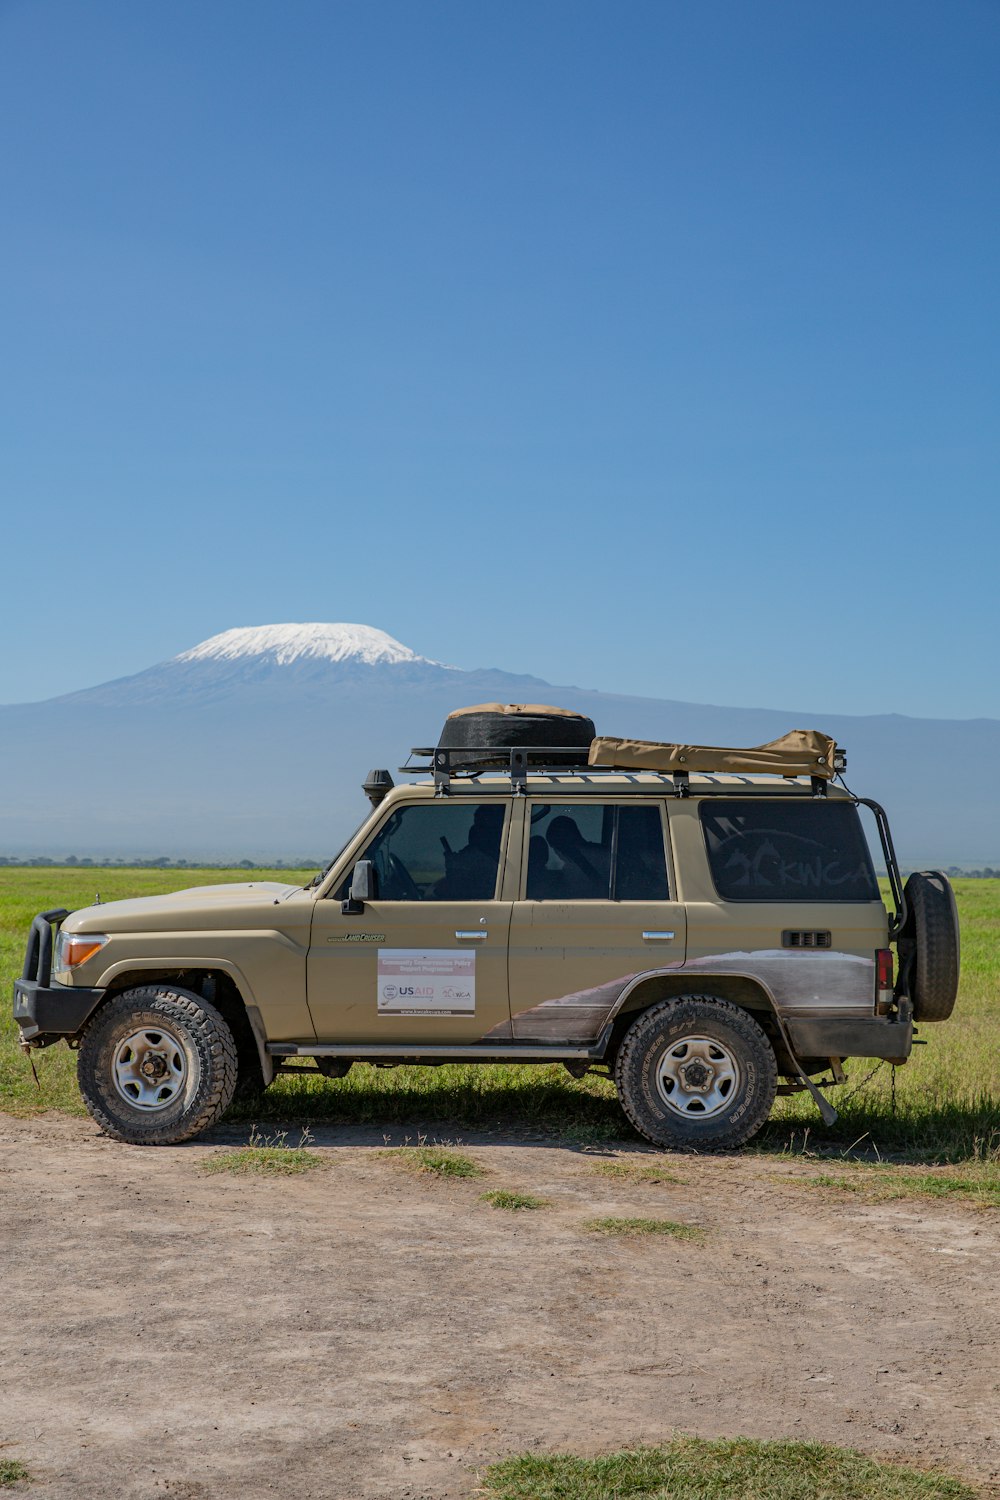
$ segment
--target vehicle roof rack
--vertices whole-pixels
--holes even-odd
[[[589,769],[582,747],[535,746],[469,748],[413,747],[409,755],[423,757],[425,764],[412,765],[408,762],[398,769],[405,774],[432,774],[436,791],[446,791],[454,777],[471,777],[490,770],[509,775],[514,791],[523,791],[529,770],[567,773]]]
[[[432,774],[435,791],[446,794],[454,778],[470,779],[490,770],[509,777],[514,793],[524,793],[529,772],[567,775],[574,772],[627,770],[670,775],[675,795],[683,798],[690,794],[689,774],[718,772],[739,776],[759,774],[776,775],[789,780],[809,777],[809,788],[814,796],[825,796],[828,780],[846,768],[846,754],[831,738],[816,731],[796,730],[766,745],[745,749],[697,746],[598,737],[592,741],[586,762],[579,747],[529,746],[468,748],[414,747],[409,756],[420,758],[421,764],[406,763],[398,769],[408,775]]]

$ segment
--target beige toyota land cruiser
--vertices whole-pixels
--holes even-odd
[[[395,786],[388,771],[372,772],[364,785],[373,809],[339,855],[305,888],[267,882],[228,884],[39,915],[34,922],[13,1006],[24,1046],[37,1049],[64,1038],[78,1053],[78,1077],[88,1110],[106,1133],[131,1143],[177,1143],[213,1125],[241,1088],[263,1088],[290,1065],[339,1079],[354,1063],[561,1062],[577,1077],[591,1068],[613,1077],[625,1114],[642,1136],[666,1148],[722,1149],[742,1145],[767,1121],[776,1093],[808,1089],[829,1123],[836,1117],[815,1079],[840,1083],[846,1057],[907,1060],[916,1022],[945,1020],[954,1006],[960,964],[952,888],[939,872],[914,873],[903,887],[885,813],[842,786],[843,753],[821,733],[797,731],[767,746],[741,750],[598,738],[584,716],[532,705],[482,705],[450,715],[438,745],[409,757],[416,784]],[[881,898],[859,808],[871,814],[891,894],[891,914]]]

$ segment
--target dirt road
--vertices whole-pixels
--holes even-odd
[[[663,1185],[621,1183],[595,1174],[595,1156],[556,1146],[463,1136],[463,1148],[489,1170],[487,1181],[416,1178],[377,1154],[382,1134],[316,1130],[323,1167],[303,1177],[249,1178],[204,1174],[199,1164],[226,1142],[246,1143],[245,1125],[186,1147],[145,1151],[108,1142],[89,1123],[54,1117],[22,1122],[0,1117],[0,1242],[4,1293],[0,1337],[0,1455],[30,1468],[32,1500],[250,1499],[278,1495],[304,1500],[468,1500],[479,1464],[531,1447],[590,1451],[688,1433],[813,1438],[945,1467],[1000,1494],[1000,1378],[995,1343],[1000,1316],[1000,1222],[996,1215],[920,1203],[866,1206],[794,1183],[810,1169],[756,1157],[669,1162],[681,1181]],[[668,1217],[704,1227],[704,1242],[606,1240],[583,1230],[583,1220],[596,1215]],[[514,1215],[491,1210],[478,1196],[487,1187],[530,1191],[552,1200],[548,1210]]]

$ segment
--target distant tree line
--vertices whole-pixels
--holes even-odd
[[[244,869],[249,871],[261,869],[287,869],[294,870],[318,868],[326,862],[318,859],[284,860],[236,860],[176,859],[165,856],[145,859],[131,858],[94,858],[71,855],[61,858],[38,856],[17,857],[0,855],[0,867],[28,868],[43,867],[58,867],[130,869]]]

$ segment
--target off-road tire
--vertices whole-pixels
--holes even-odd
[[[449,715],[442,729],[438,747],[452,750],[451,763],[457,767],[467,764],[504,766],[509,764],[510,747],[533,747],[538,753],[528,759],[540,761],[553,759],[570,764],[585,764],[596,731],[593,721],[588,716],[566,712],[551,712],[541,705],[532,706],[532,712],[503,712],[503,706],[485,704]],[[544,753],[547,747],[559,747],[563,754],[548,755]],[[488,751],[496,749],[497,757],[490,757]]]
[[[774,1101],[777,1082],[776,1057],[767,1036],[750,1014],[729,1001],[708,995],[693,995],[662,1001],[638,1016],[623,1038],[614,1064],[614,1080],[623,1111],[636,1130],[653,1143],[667,1149],[687,1151],[720,1151],[736,1149],[752,1137],[766,1122]],[[657,1084],[657,1074],[670,1049],[676,1048],[686,1037],[714,1039],[737,1065],[738,1077],[731,1095],[717,1113],[705,1118],[679,1115],[668,1106]]]
[[[237,1051],[231,1031],[218,1009],[198,995],[172,986],[149,985],[123,992],[98,1010],[83,1033],[78,1054],[78,1081],[87,1110],[102,1130],[116,1140],[137,1145],[172,1145],[189,1139],[213,1125],[231,1103],[237,1082]],[[114,1082],[114,1058],[123,1040],[141,1028],[163,1029],[185,1053],[186,1075],[183,1091],[164,1108],[148,1112],[131,1105],[119,1094]]]
[[[960,967],[960,939],[958,915],[953,889],[946,875],[939,871],[912,872],[905,885],[907,920],[900,935],[899,947],[901,960],[908,959],[910,964],[909,991],[915,1021],[928,1023],[945,1021],[951,1016],[957,996]]]

